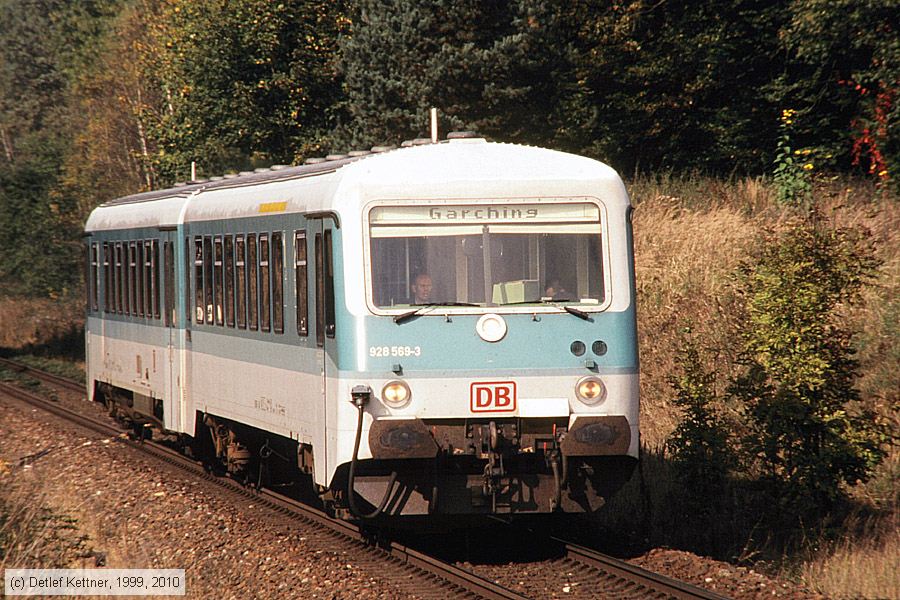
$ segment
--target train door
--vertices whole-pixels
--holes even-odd
[[[336,410],[334,406],[329,406],[328,400],[336,373],[337,356],[336,352],[334,274],[333,255],[333,219],[329,217],[308,220],[308,229],[313,239],[314,310],[316,349],[316,361],[321,377],[321,399],[317,413],[317,422],[323,423],[326,434],[324,448],[333,447],[336,432],[332,429],[336,426]],[[322,472],[327,472],[328,451],[316,454],[316,470]]]

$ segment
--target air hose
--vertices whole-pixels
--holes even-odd
[[[356,505],[354,486],[356,466],[358,461],[358,455],[361,439],[364,411],[364,407],[369,397],[355,394],[352,400],[358,411],[358,418],[353,453],[348,476],[348,502],[351,513],[357,518],[366,519],[372,519],[380,515],[383,511],[389,499],[392,495],[394,486],[397,476],[397,472],[393,471],[389,480],[385,494],[377,508],[373,511],[369,513],[362,513]]]

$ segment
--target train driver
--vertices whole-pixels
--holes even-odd
[[[420,273],[415,278],[410,287],[411,291],[412,304],[428,304],[433,302],[432,298],[433,282],[431,276],[426,273]]]

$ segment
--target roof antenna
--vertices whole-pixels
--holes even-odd
[[[196,181],[197,177],[196,176],[196,161],[192,161],[191,164],[191,175],[190,180],[192,181]]]
[[[431,143],[437,143],[438,139],[438,129],[437,112],[437,108],[430,108],[431,124]]]

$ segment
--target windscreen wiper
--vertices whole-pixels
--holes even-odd
[[[580,318],[588,321],[592,320],[590,314],[577,308],[567,305],[560,305],[559,302],[574,302],[574,299],[564,298],[551,300],[542,299],[531,301],[521,301],[506,303],[502,304],[505,306],[531,304],[535,304],[539,303],[552,305],[562,309],[571,314]]]
[[[415,309],[410,311],[393,317],[393,321],[398,324],[400,324],[422,314],[425,311],[432,308],[445,306],[464,307],[471,307],[478,306],[477,304],[462,302],[439,302],[422,305]]]

